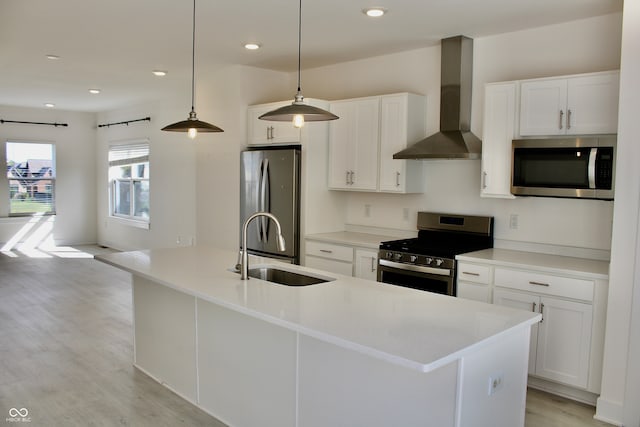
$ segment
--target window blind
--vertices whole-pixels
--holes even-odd
[[[124,144],[116,144],[110,145],[108,157],[109,166],[117,166],[147,162],[149,161],[149,142],[136,142],[138,143]]]

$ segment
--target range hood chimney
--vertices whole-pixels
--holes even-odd
[[[479,159],[481,152],[481,140],[470,132],[473,59],[473,39],[463,36],[456,36],[441,40],[441,88],[440,111],[440,131],[393,155],[393,159]]]

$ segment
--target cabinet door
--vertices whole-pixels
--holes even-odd
[[[393,95],[386,95],[381,97],[380,112],[380,153],[379,176],[379,190],[384,192],[405,193],[419,193],[424,191],[424,183],[423,168],[424,162],[393,159],[393,154],[424,138],[426,133],[426,101],[424,96],[407,93]]]
[[[539,311],[540,303],[540,297],[534,295],[509,291],[499,288],[494,288],[494,304],[501,305],[523,310],[536,312]],[[530,349],[528,369],[529,374],[536,374],[536,358],[538,342],[538,332],[539,324],[532,325],[530,340]]]
[[[546,80],[522,82],[521,87],[520,118],[520,130],[519,132],[521,136],[539,135],[561,135],[566,133],[566,122],[567,78],[561,79],[552,79]]]
[[[588,76],[570,78],[568,82],[567,129],[567,134],[598,134],[617,133],[619,80],[619,72],[612,72]]]
[[[539,324],[538,341],[538,346],[535,372],[538,376],[582,388],[586,388],[588,380],[592,317],[592,305],[548,297],[542,297],[540,309],[544,320]]]
[[[375,191],[377,187],[378,155],[379,133],[378,127],[379,113],[379,97],[340,101],[330,104],[330,110],[341,118],[330,123],[329,187],[333,189],[341,189]]]
[[[259,145],[283,143],[299,143],[301,139],[301,132],[299,128],[295,128],[291,122],[280,122],[260,120],[258,117],[265,113],[290,103],[288,100],[282,102],[258,105],[249,107],[247,116],[248,126],[248,145]]]
[[[481,197],[514,198],[510,191],[511,181],[511,144],[515,136],[516,104],[516,95],[517,83],[511,82],[503,84],[491,84],[485,86],[485,95],[484,118],[482,145],[482,175],[481,180],[482,184]]]
[[[358,190],[370,190],[375,191],[377,188],[378,166],[379,132],[379,108],[380,102],[379,98],[366,98],[355,102],[354,126],[355,132],[353,156],[353,165],[352,188]]]
[[[355,276],[361,278],[377,281],[377,266],[378,252],[374,250],[360,249],[355,249]]]
[[[469,282],[458,281],[456,284],[457,288],[456,296],[459,298],[467,299],[489,303],[491,302],[490,293],[490,289],[488,285],[481,284],[477,283]]]
[[[328,177],[328,187],[334,189],[351,189],[351,174],[354,167],[352,161],[354,154],[355,146],[354,142],[355,134],[355,128],[353,125],[356,107],[353,103],[342,102],[330,103],[330,111],[340,117],[340,119],[329,122],[329,154]]]

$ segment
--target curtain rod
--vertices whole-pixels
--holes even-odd
[[[126,124],[127,126],[131,123],[143,121],[151,121],[151,117],[144,117],[146,118],[132,120],[126,121],[118,122],[103,124],[98,125],[98,128],[104,127],[108,127],[118,125]]]
[[[68,125],[69,124],[63,123],[56,123],[38,122],[24,121],[20,121],[8,120],[0,119],[0,124],[8,123],[23,124],[45,125],[57,127],[60,126],[67,127]]]

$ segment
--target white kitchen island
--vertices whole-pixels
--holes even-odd
[[[193,247],[118,253],[95,257],[99,260],[132,273],[133,287],[135,366],[202,409],[233,427],[389,426],[467,426],[516,427],[524,424],[530,328],[541,319],[539,314],[445,296],[289,265],[280,267],[336,279],[330,282],[301,287],[286,286],[255,279],[241,281],[238,274],[230,271],[238,255],[233,252],[201,247]],[[274,261],[253,258],[250,267]]]

